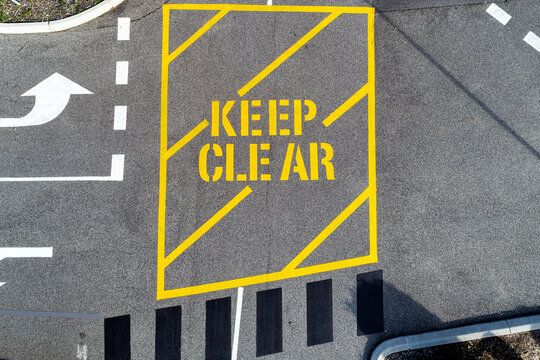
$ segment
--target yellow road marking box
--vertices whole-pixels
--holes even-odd
[[[157,299],[165,299],[273,281],[377,262],[375,140],[374,9],[360,7],[231,5],[227,4],[170,4],[163,6],[160,173],[159,196],[157,279]]]

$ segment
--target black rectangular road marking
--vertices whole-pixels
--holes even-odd
[[[359,336],[382,332],[384,331],[383,304],[383,274],[382,270],[357,275],[357,335]]]
[[[267,290],[257,292],[256,339],[256,357],[282,352],[282,288]]]
[[[156,321],[155,344],[155,360],[181,360],[181,317],[182,315],[181,306],[175,306],[166,308],[156,309]]]
[[[130,314],[116,317],[108,318],[104,319],[104,324],[105,360],[131,360],[130,337]]]
[[[311,346],[325,343],[333,341],[333,312],[332,289],[332,279],[308,283],[306,286],[307,302],[307,346]]]
[[[231,297],[216,299],[206,301],[206,360],[227,360],[231,358]]]

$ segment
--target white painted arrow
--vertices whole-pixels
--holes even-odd
[[[0,127],[13,127],[32,126],[44,124],[53,120],[60,115],[67,105],[71,95],[78,94],[93,94],[93,93],[58,73],[55,73],[20,96],[35,96],[35,104],[32,110],[26,115],[20,118],[0,118]]]

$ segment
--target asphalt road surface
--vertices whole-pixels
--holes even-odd
[[[540,312],[540,51],[523,38],[540,33],[538,0],[509,0],[498,4],[511,18],[505,25],[485,10],[491,5],[474,0],[340,1],[257,1],[172,3],[127,1],[115,10],[87,24],[62,33],[0,36],[0,335],[0,358],[10,359],[290,359],[368,359],[375,345],[390,337]]]

